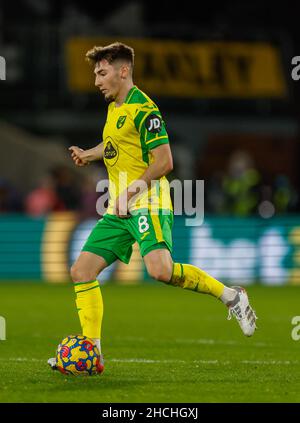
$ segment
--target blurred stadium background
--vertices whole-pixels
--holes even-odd
[[[0,80],[0,280],[12,282],[22,280],[61,283],[69,280],[69,267],[79,253],[82,244],[98,218],[95,205],[100,193],[96,192],[96,182],[106,177],[105,167],[100,162],[85,169],[75,169],[67,152],[70,145],[89,148],[100,142],[106,113],[106,104],[94,87],[93,74],[84,59],[85,52],[94,45],[101,45],[117,40],[131,44],[136,50],[135,83],[158,103],[167,125],[176,167],[168,180],[205,180],[205,224],[198,227],[186,227],[182,216],[175,216],[174,243],[174,259],[194,264],[208,271],[221,280],[230,283],[281,285],[300,285],[300,181],[299,158],[300,82],[293,81],[291,59],[300,53],[300,37],[296,11],[286,3],[253,1],[249,2],[227,1],[217,6],[212,2],[202,2],[198,12],[189,6],[173,7],[166,0],[103,2],[97,6],[91,1],[21,0],[16,8],[13,2],[2,1],[0,11],[0,55],[6,59],[6,80]],[[113,280],[125,284],[149,280],[136,248],[129,266],[117,262],[105,271],[102,280]]]

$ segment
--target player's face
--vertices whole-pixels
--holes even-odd
[[[118,66],[109,64],[107,60],[104,59],[96,63],[94,71],[95,75],[95,84],[99,89],[104,96],[106,101],[111,102],[109,101],[114,101],[120,89],[122,81],[120,70]]]

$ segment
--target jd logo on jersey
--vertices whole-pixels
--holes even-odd
[[[120,116],[118,120],[116,125],[119,130],[124,124],[127,117],[125,114],[124,116]]]
[[[147,117],[145,124],[147,130],[152,133],[158,133],[161,131],[162,127],[162,121],[160,117],[154,114],[151,114],[151,115]]]

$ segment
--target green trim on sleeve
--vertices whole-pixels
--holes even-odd
[[[143,110],[139,110],[139,112],[137,114],[134,118],[134,120],[135,126],[138,132],[139,132],[139,130],[141,122],[147,113],[147,112]]]
[[[142,151],[142,157],[144,162],[148,164],[149,164],[149,160],[148,147],[146,144],[145,137],[145,131],[146,131],[144,127],[143,127],[140,133],[140,140]]]
[[[147,143],[147,145],[148,149],[152,149],[164,144],[169,144],[169,141],[168,136],[163,136],[165,137],[159,137],[158,139],[154,139],[151,141]]]

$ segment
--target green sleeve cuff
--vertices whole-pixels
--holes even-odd
[[[150,150],[164,144],[168,144],[169,142],[169,141],[168,137],[161,137],[158,139],[153,139],[153,141],[151,141],[147,142],[147,146]]]

